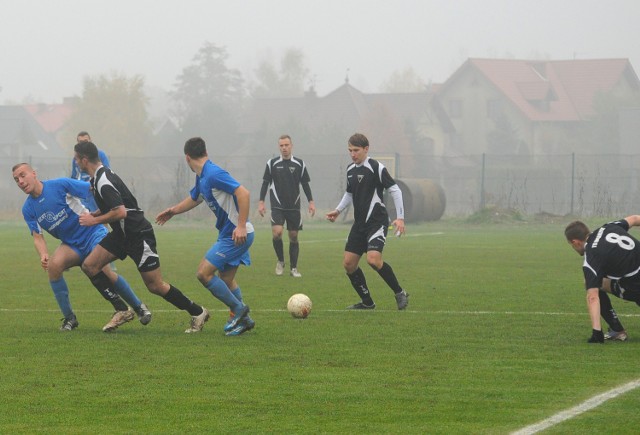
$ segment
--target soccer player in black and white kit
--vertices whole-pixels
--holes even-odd
[[[565,228],[565,236],[568,242],[578,254],[584,257],[583,270],[585,281],[587,306],[592,326],[592,335],[588,343],[602,343],[606,340],[626,341],[627,335],[608,297],[608,292],[624,300],[636,302],[640,307],[640,242],[628,232],[631,227],[640,226],[640,215],[633,215],[623,219],[605,224],[592,233],[582,221],[574,221]],[[600,316],[608,323],[609,329],[605,335],[602,330]]]
[[[272,241],[277,258],[277,262],[275,271],[276,275],[282,275],[285,267],[283,240],[282,240],[284,225],[286,221],[288,231],[289,245],[290,275],[298,278],[302,276],[297,268],[299,253],[298,233],[303,227],[302,223],[300,195],[300,187],[301,185],[308,201],[308,211],[312,218],[316,211],[310,186],[310,177],[306,166],[303,160],[292,155],[293,144],[289,135],[282,135],[279,139],[278,144],[281,156],[269,159],[266,165],[259,201],[258,210],[261,216],[265,216],[265,196],[269,190],[271,209]]]
[[[357,266],[361,257],[366,251],[367,263],[381,276],[394,293],[398,309],[402,310],[407,307],[409,294],[402,289],[391,266],[382,260],[382,251],[385,245],[389,222],[389,217],[383,201],[383,195],[385,188],[393,199],[397,214],[396,218],[393,222],[396,234],[401,237],[405,232],[403,199],[401,191],[382,163],[368,157],[369,142],[365,135],[356,133],[348,140],[348,149],[353,163],[347,169],[347,187],[344,196],[334,211],[327,213],[326,218],[333,223],[340,213],[353,203],[354,221],[346,243],[343,262],[344,267],[353,287],[361,298],[361,302],[351,305],[347,309],[375,309],[375,304],[371,297],[363,271]]]
[[[191,326],[184,332],[192,333],[201,331],[209,316],[208,311],[188,298],[177,288],[163,280],[153,227],[139,207],[136,199],[118,175],[103,166],[99,159],[97,147],[91,142],[81,142],[75,145],[75,159],[80,169],[89,173],[92,191],[98,207],[97,211],[80,216],[80,225],[89,226],[108,223],[112,229],[93,250],[82,264],[82,268],[97,289],[105,289],[112,285],[101,270],[104,266],[117,258],[122,260],[129,256],[136,264],[143,281],[150,292],[160,296],[179,309],[189,312],[191,316]]]

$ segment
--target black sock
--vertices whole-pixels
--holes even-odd
[[[128,307],[124,301],[120,297],[120,296],[111,289],[112,284],[104,272],[100,271],[99,273],[90,278],[91,282],[103,297],[106,300],[111,303],[116,311],[127,311]]]
[[[299,243],[297,242],[294,243],[290,242],[289,247],[290,267],[293,268],[297,268],[297,264],[299,253]]]
[[[395,275],[391,266],[384,262],[382,268],[377,271],[378,273],[392,290],[396,294],[400,293],[403,289],[400,286]]]
[[[360,297],[363,303],[368,306],[375,305],[371,297],[367,286],[366,279],[362,270],[358,266],[358,268],[355,272],[351,274],[347,274],[350,280],[353,287],[356,291]]]
[[[272,239],[273,245],[278,261],[283,262],[284,262],[284,254],[283,243],[282,239]]]
[[[189,299],[178,289],[171,285],[170,286],[170,290],[163,297],[165,300],[181,310],[187,311],[192,316],[196,316],[201,315],[203,311],[202,307],[197,304]]]
[[[615,311],[612,306],[610,299],[608,295],[605,291],[599,290],[600,309],[600,313],[603,318],[613,331],[618,332],[623,331],[624,329]]]

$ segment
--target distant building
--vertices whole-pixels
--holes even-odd
[[[620,96],[637,94],[640,90],[638,77],[627,59],[607,59],[543,61],[496,59],[472,59],[467,60],[439,89],[438,97],[455,127],[455,132],[452,136],[452,146],[463,154],[493,153],[498,154],[548,154],[578,152],[582,153],[618,152],[605,144],[587,145],[583,131],[595,114],[594,99],[600,92]]]

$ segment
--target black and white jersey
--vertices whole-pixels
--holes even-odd
[[[309,202],[313,200],[309,186],[310,178],[308,171],[305,164],[302,159],[293,156],[289,159],[283,159],[281,156],[270,159],[267,163],[263,177],[263,185],[261,190],[260,199],[264,200],[267,190],[269,190],[271,209],[294,210],[300,210],[300,185],[302,185]]]
[[[387,211],[383,201],[383,196],[384,190],[389,188],[396,184],[386,168],[383,164],[371,158],[367,158],[360,166],[353,163],[347,168],[347,186],[346,191],[352,195],[355,223],[365,224],[388,225],[389,219]]]
[[[615,280],[640,280],[640,242],[628,233],[629,225],[627,221],[623,219],[618,221],[607,223],[589,235],[585,248],[583,271],[585,278],[586,289],[601,287],[603,278],[609,278]]]
[[[94,197],[99,208],[102,214],[106,214],[113,209],[123,205],[127,212],[126,219],[109,223],[114,232],[119,232],[125,235],[147,230],[152,227],[149,221],[144,217],[144,213],[139,207],[136,199],[125,184],[112,170],[101,165],[96,172],[94,177],[90,181]]]

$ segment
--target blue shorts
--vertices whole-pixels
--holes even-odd
[[[95,225],[96,230],[92,232],[91,236],[86,239],[81,243],[77,244],[66,244],[79,255],[81,262],[89,255],[96,245],[98,245],[102,240],[108,233],[107,228],[102,225]]]
[[[241,264],[248,266],[251,264],[249,252],[249,249],[253,242],[254,238],[254,233],[252,232],[247,234],[247,239],[245,243],[241,245],[235,245],[235,243],[229,236],[222,239],[218,239],[214,245],[209,249],[205,255],[205,259],[215,266],[219,271],[223,272],[229,268],[237,267]]]

